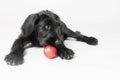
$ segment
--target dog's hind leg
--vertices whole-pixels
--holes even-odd
[[[69,37],[73,37],[74,38],[78,41],[86,42],[88,44],[93,45],[97,45],[98,44],[98,40],[96,38],[92,37],[88,37],[82,34],[78,31],[74,32],[66,27],[65,32],[64,31],[65,36]]]

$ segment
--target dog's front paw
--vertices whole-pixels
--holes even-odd
[[[74,54],[74,53],[71,49],[65,48],[61,49],[58,51],[58,56],[63,59],[69,60],[73,58]]]
[[[7,64],[14,66],[15,65],[19,65],[23,63],[23,57],[24,56],[13,53],[11,53],[7,55],[6,56],[4,60],[8,63]]]
[[[87,41],[87,44],[93,45],[97,45],[98,44],[98,40],[97,39],[93,37],[89,37]]]

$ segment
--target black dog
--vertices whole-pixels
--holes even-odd
[[[67,40],[67,37],[72,37],[76,39],[78,41],[86,42],[88,44],[93,45],[97,45],[98,41],[96,38],[92,37],[88,37],[83,35],[78,31],[74,32],[68,28],[67,27],[64,22],[62,22],[58,16],[54,13],[50,11],[46,10],[47,11],[41,11],[41,12],[29,15],[22,26],[22,32],[18,38],[19,39],[16,39],[11,49],[10,55],[9,53],[5,58],[5,61],[10,65],[18,65],[23,63],[24,50],[27,48],[25,46],[29,43],[31,43],[34,48],[34,46],[39,47],[45,47],[47,45],[51,45],[57,48],[57,54],[60,58],[68,60],[73,58],[74,54],[74,52],[70,49],[66,48],[66,47],[63,43],[66,38]]]

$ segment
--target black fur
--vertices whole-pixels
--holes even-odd
[[[47,11],[41,11],[41,12],[29,15],[22,26],[22,32],[18,38],[19,39],[16,39],[11,49],[11,52],[5,57],[5,61],[10,65],[17,65],[22,64],[24,59],[23,58],[24,54],[23,53],[26,48],[25,46],[29,43],[31,43],[34,48],[34,46],[39,47],[45,47],[47,45],[51,45],[57,48],[57,54],[60,58],[68,60],[73,58],[74,54],[74,52],[70,49],[67,48],[63,43],[66,38],[67,40],[67,37],[72,37],[79,41],[86,42],[88,44],[93,45],[97,45],[98,41],[96,38],[92,37],[88,37],[83,35],[78,31],[74,32],[68,28],[65,24],[65,23],[60,20],[59,16],[58,16],[54,13],[50,11],[46,10]]]

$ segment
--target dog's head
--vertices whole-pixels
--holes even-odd
[[[55,14],[51,12],[45,11],[45,12],[34,14],[29,15],[27,19],[25,21],[22,27],[22,32],[25,37],[30,36],[34,31],[37,35],[37,37],[41,38],[45,38],[43,37],[49,36],[50,38],[50,36],[55,38],[56,36],[60,39],[62,39],[61,31],[62,31],[60,27],[60,22],[58,21],[60,21],[58,16]]]

